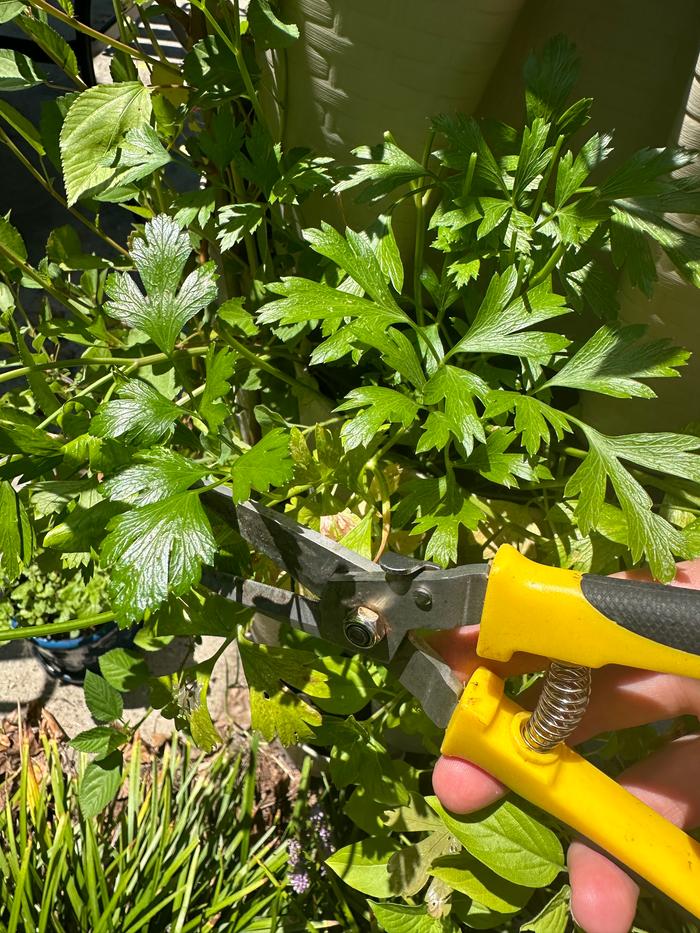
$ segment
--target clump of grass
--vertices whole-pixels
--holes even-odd
[[[286,882],[288,855],[283,826],[259,827],[255,820],[257,745],[241,751],[228,746],[204,761],[194,762],[190,747],[173,740],[160,758],[150,760],[137,737],[124,770],[121,791],[115,803],[96,820],[84,820],[77,804],[78,775],[64,770],[65,756],[56,740],[40,735],[43,752],[38,764],[31,756],[27,737],[22,741],[17,773],[5,782],[4,807],[0,812],[0,933],[23,931],[70,933],[83,929],[96,933],[131,933],[166,930],[178,933],[209,930],[271,933],[338,928],[336,919],[309,918],[308,904],[302,905]]]

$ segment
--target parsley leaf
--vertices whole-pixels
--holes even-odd
[[[567,416],[536,398],[516,392],[498,390],[490,393],[485,413],[487,417],[495,417],[507,411],[515,411],[514,427],[516,432],[521,435],[526,450],[532,457],[536,454],[542,442],[549,445],[552,428],[558,440],[562,439],[564,432],[571,430]]]
[[[700,447],[700,438],[671,434],[607,436],[579,422],[589,444],[589,452],[567,483],[565,490],[567,496],[579,496],[574,514],[583,533],[596,528],[602,516],[608,480],[622,509],[626,522],[627,544],[635,561],[645,557],[654,576],[661,581],[673,580],[675,572],[674,555],[684,556],[686,547],[681,533],[664,518],[652,511],[653,503],[651,497],[620,461],[631,461],[649,469],[661,469],[697,482],[700,475],[700,457],[689,452]]]
[[[488,385],[479,377],[471,373],[453,366],[445,365],[436,370],[426,385],[423,395],[426,404],[433,405],[444,401],[444,411],[431,411],[424,425],[424,432],[418,443],[416,450],[420,452],[434,448],[443,449],[452,436],[464,449],[467,456],[471,453],[475,440],[484,443],[486,439],[483,426],[475,408],[474,395],[482,399],[488,394]]]
[[[263,324],[268,323],[297,324],[334,317],[368,318],[378,330],[392,323],[407,323],[406,314],[396,306],[388,307],[339,289],[298,277],[288,277],[280,281],[267,286],[268,290],[286,297],[267,303],[259,312],[258,321]]]
[[[457,342],[446,356],[448,358],[459,352],[493,353],[521,356],[535,362],[546,363],[552,355],[568,346],[570,341],[563,336],[555,333],[532,331],[522,332],[534,324],[569,312],[563,297],[552,292],[547,282],[542,283],[520,297],[514,297],[518,281],[517,269],[511,265],[503,274],[493,276],[475,318],[464,337]]]
[[[128,443],[140,446],[149,446],[171,435],[176,421],[182,416],[182,410],[148,382],[138,379],[128,379],[118,391],[120,398],[107,401],[100,406],[90,425],[90,430],[93,435],[112,438],[121,437]]]
[[[24,507],[18,495],[9,482],[0,482],[0,581],[12,581],[18,576],[24,566],[30,563],[34,547],[34,532]]]
[[[174,451],[166,448],[157,448],[138,454],[137,463],[104,482],[102,488],[110,500],[124,502],[138,506],[142,506],[158,502],[178,493],[182,492],[207,475],[208,469],[183,457]]]
[[[250,694],[252,725],[259,730],[267,741],[271,741],[277,736],[284,745],[290,745],[312,738],[314,734],[311,727],[321,725],[322,715],[301,697],[287,689],[286,684],[309,695],[317,692],[326,693],[326,675],[314,668],[315,654],[308,652],[253,643],[239,638],[238,646]]]
[[[240,456],[234,463],[232,469],[233,484],[232,482],[233,497],[236,502],[242,502],[249,498],[252,488],[264,493],[272,486],[281,486],[290,479],[293,471],[293,463],[289,447],[289,435],[283,428],[273,428],[260,441]]]
[[[392,136],[386,132],[383,143],[373,147],[361,147],[354,150],[353,154],[362,161],[358,167],[354,169],[351,177],[336,184],[333,190],[337,193],[362,185],[366,185],[357,199],[360,202],[375,202],[396,188],[424,176],[427,172],[423,166],[398,147]]]
[[[231,386],[228,381],[234,373],[236,354],[225,348],[218,350],[212,345],[208,350],[205,362],[206,368],[206,378],[205,389],[200,402],[199,411],[207,423],[210,431],[215,432],[230,412],[230,408],[223,402],[218,400],[228,395],[231,390]]]
[[[394,390],[377,386],[366,386],[351,391],[343,402],[334,411],[345,411],[360,408],[364,409],[352,419],[344,424],[341,433],[343,444],[346,450],[368,445],[386,423],[400,423],[404,428],[408,428],[417,415],[419,407],[414,400]]]
[[[136,241],[132,251],[133,259],[146,291],[146,296],[141,292],[132,278],[126,273],[112,275],[107,281],[106,290],[111,300],[105,307],[108,313],[130,327],[138,328],[147,334],[163,352],[170,353],[185,324],[213,300],[217,293],[213,262],[200,266],[188,275],[178,290],[185,264],[191,253],[188,235],[181,232],[175,221],[165,215],[158,215],[145,225],[143,238]]]
[[[675,368],[684,365],[690,354],[673,346],[668,339],[639,343],[646,330],[645,325],[630,325],[621,327],[603,326],[589,340],[559,371],[547,384],[598,392],[602,394],[625,398],[633,397],[654,398],[655,394],[651,388],[640,382],[639,378],[653,378],[679,376]]]
[[[116,617],[121,625],[141,620],[145,612],[157,608],[170,594],[181,595],[199,581],[202,562],[212,561],[217,548],[203,508],[196,492],[186,491],[131,510],[114,518],[108,527],[109,533],[102,545],[101,564],[110,570],[110,594]]]

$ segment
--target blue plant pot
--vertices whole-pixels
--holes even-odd
[[[113,623],[105,623],[90,631],[71,638],[62,636],[30,638],[34,655],[50,676],[66,684],[82,684],[87,670],[99,673],[99,657],[115,647],[132,647],[139,626],[121,630]]]

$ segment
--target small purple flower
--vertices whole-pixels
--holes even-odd
[[[288,875],[288,882],[295,893],[299,895],[304,893],[309,889],[310,883],[309,875],[305,872],[296,871]]]
[[[299,863],[301,855],[301,843],[296,839],[290,839],[288,842],[288,855],[290,867],[294,868]]]

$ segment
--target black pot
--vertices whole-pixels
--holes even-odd
[[[87,669],[99,674],[99,657],[115,647],[131,647],[139,626],[121,630],[113,623],[106,623],[72,638],[61,635],[30,638],[34,655],[50,676],[66,684],[82,685]]]

